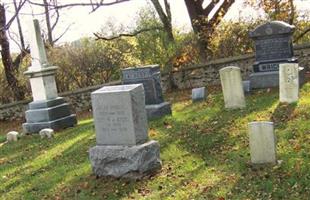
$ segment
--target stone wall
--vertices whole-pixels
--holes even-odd
[[[59,96],[63,97],[67,100],[66,101],[70,103],[73,110],[75,112],[83,111],[88,110],[91,108],[91,100],[90,93],[104,86],[111,85],[117,85],[121,83],[120,81],[115,81],[107,84],[99,85],[94,86],[81,89],[74,91],[62,93],[59,94]],[[2,105],[0,105],[0,121],[7,120],[13,121],[14,120],[19,119],[23,119],[24,117],[25,112],[28,108],[28,103],[32,102],[30,100],[25,100],[21,101],[8,104]]]
[[[248,80],[249,76],[253,71],[252,66],[255,60],[254,54],[248,54],[246,55],[238,56],[214,60],[207,63],[190,67],[173,73],[173,84],[177,85],[178,89],[185,89],[210,85],[216,85],[220,84],[219,70],[224,67],[229,66],[238,66],[241,70],[243,80]],[[305,44],[294,47],[294,52],[296,57],[298,57],[300,66],[306,68],[306,71],[310,71],[310,44]],[[171,86],[168,76],[168,74],[162,74],[162,79],[163,91],[167,91]]]
[[[242,76],[243,80],[248,79],[250,73],[252,73],[252,65],[254,62],[254,54],[249,54],[240,56],[214,60],[210,62],[200,65],[193,66],[181,71],[173,72],[173,82],[177,85],[179,89],[184,89],[209,85],[215,85],[220,84],[219,74],[219,70],[224,67],[229,66],[237,66],[241,68]],[[91,108],[91,104],[90,93],[95,90],[105,85],[116,85],[121,83],[120,81],[116,81],[107,84],[99,85],[81,89],[75,91],[62,93],[58,95],[64,97],[72,106],[74,112],[89,110]],[[0,120],[13,120],[23,118],[25,112],[28,108],[28,103],[32,100],[26,100],[3,105],[0,105]],[[307,44],[294,47],[295,51],[295,55],[299,58],[299,65],[306,68],[310,72],[310,44]],[[170,83],[167,74],[162,74],[162,83],[163,91],[166,92],[170,86]]]

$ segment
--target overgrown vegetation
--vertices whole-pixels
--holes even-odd
[[[97,178],[92,174],[88,154],[88,149],[95,144],[95,136],[92,118],[80,121],[77,127],[58,132],[52,140],[41,140],[38,135],[25,136],[16,143],[8,144],[3,143],[5,139],[1,135],[0,156],[0,199],[292,199],[307,200],[310,195],[310,131],[310,82],[302,87],[299,102],[293,105],[279,104],[277,91],[260,90],[247,97],[247,108],[240,110],[224,110],[222,93],[217,89],[211,90],[208,99],[204,102],[192,104],[189,98],[189,91],[182,91],[172,94],[168,97],[173,101],[173,115],[151,122],[149,126],[149,134],[151,139],[158,140],[161,146],[161,158],[163,162],[163,169],[155,175],[136,182],[106,178]],[[250,159],[248,141],[247,123],[255,120],[272,120],[275,124],[279,164],[275,166],[256,168],[249,164]]]

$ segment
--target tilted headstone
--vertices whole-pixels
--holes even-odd
[[[243,108],[246,106],[245,101],[243,88],[241,76],[240,68],[231,66],[232,67],[226,67],[221,69],[220,72],[220,76],[222,88],[224,99],[225,104],[225,108],[233,108],[231,109],[238,108]]]
[[[249,132],[249,142],[250,148],[251,162],[254,164],[276,164],[276,138],[274,132],[274,127],[273,122],[267,122],[261,121],[263,122],[252,122],[248,124]]]
[[[32,65],[29,68],[24,74],[30,78],[30,83],[33,97],[33,101],[29,105],[29,110],[25,112],[26,121],[23,125],[24,133],[37,133],[41,130],[45,128],[59,129],[73,126],[77,123],[75,114],[71,114],[69,106],[62,97],[58,97],[56,84],[55,79],[55,74],[58,67],[52,66],[48,63],[43,42],[41,37],[41,33],[39,24],[38,20],[33,20],[33,23],[31,27],[31,33],[32,37],[30,45]]]
[[[201,88],[196,88],[192,89],[192,101],[194,102],[198,101],[202,101],[206,99],[206,88],[204,87],[199,87]]]
[[[280,64],[280,73],[279,77],[280,81],[280,102],[284,102],[289,103],[297,102],[299,98],[299,77],[298,68],[299,70],[298,64],[294,63],[286,63],[284,64]]]
[[[89,150],[89,155],[93,171],[98,176],[126,177],[127,178],[138,179],[160,168],[161,168],[160,153],[159,143],[155,141],[147,141],[148,137],[148,132],[147,119],[145,107],[145,96],[142,84],[132,84],[130,85],[108,86],[95,91],[91,95],[96,134],[96,139],[97,145],[93,147]]]
[[[294,26],[281,21],[272,21],[259,26],[254,30],[250,32],[250,37],[254,40],[255,46],[255,62],[253,68],[254,73],[250,75],[251,85],[252,88],[264,88],[275,87],[279,85],[279,67],[281,63],[296,63],[298,62],[296,57],[294,57],[292,38],[295,28]],[[303,71],[300,72],[303,73]]]
[[[151,65],[142,67],[134,68],[127,68],[122,70],[122,84],[136,84],[140,83],[143,84],[145,93],[145,100],[146,108],[148,119],[158,118],[162,116],[171,114],[171,107],[170,103],[164,101],[162,92],[161,83],[160,69],[159,65]]]

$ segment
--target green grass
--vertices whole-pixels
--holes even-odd
[[[309,199],[310,193],[310,83],[306,83],[301,90],[301,97],[299,103],[291,105],[279,104],[278,99],[278,91],[274,90],[270,92],[262,89],[247,97],[247,108],[240,110],[224,110],[223,99],[220,91],[216,90],[211,92],[207,101],[193,104],[187,97],[190,91],[182,91],[169,95],[173,102],[173,115],[149,123],[149,134],[152,139],[158,140],[161,146],[161,157],[163,164],[162,170],[152,176],[136,182],[132,181],[109,178],[97,178],[92,173],[90,163],[88,159],[88,149],[96,144],[92,119],[83,120],[79,122],[78,126],[57,133],[52,140],[41,140],[38,135],[25,136],[16,143],[0,143],[0,199],[297,199]],[[282,160],[281,165],[261,167],[252,167],[249,162],[250,158],[248,144],[247,123],[256,120],[271,120],[275,122],[277,141],[278,160]],[[2,134],[0,138],[1,142],[6,141]]]

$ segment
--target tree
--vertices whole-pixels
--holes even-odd
[[[24,91],[19,84],[18,80],[16,77],[16,75],[18,71],[18,66],[16,65],[19,65],[22,59],[22,54],[24,55],[23,51],[16,59],[20,59],[19,63],[17,60],[13,61],[11,56],[9,40],[7,36],[7,31],[13,21],[17,16],[19,11],[24,4],[24,2],[20,2],[20,3],[17,7],[17,11],[13,17],[7,22],[6,17],[4,4],[0,4],[0,39],[1,53],[2,61],[4,68],[5,74],[8,84],[12,91],[16,100],[20,100],[24,99],[24,95],[25,95]]]
[[[296,9],[293,0],[249,0],[244,3],[252,6],[256,8],[263,8],[269,19],[270,20],[275,20],[284,21],[290,24],[294,24],[295,21],[297,17],[296,14]]]
[[[210,39],[216,27],[221,21],[231,6],[236,0],[227,0],[220,2],[220,0],[213,0],[204,8],[203,6],[204,0],[184,0],[188,11],[189,17],[190,17],[194,33],[198,36],[198,44],[200,51],[200,59],[204,62],[206,58],[205,54],[212,53],[208,47]],[[213,14],[211,17],[211,12]]]
[[[171,14],[170,5],[168,1],[166,0],[164,0],[165,9],[165,13],[161,5],[160,6],[159,0],[151,0],[151,1],[155,8],[163,25],[163,27],[167,35],[168,39],[171,43],[174,43],[174,38],[172,28],[171,18],[172,20]]]

